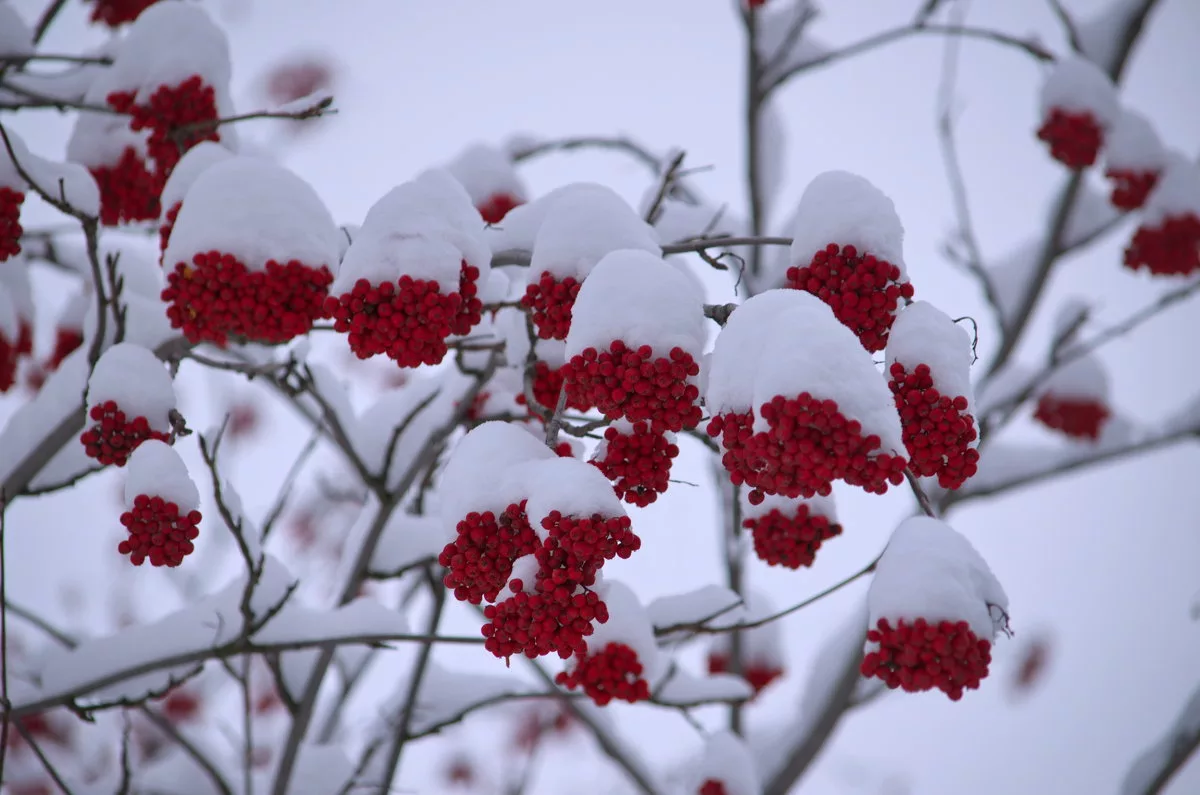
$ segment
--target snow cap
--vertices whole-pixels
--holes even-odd
[[[661,258],[661,250],[650,228],[619,195],[607,187],[564,193],[549,206],[536,234],[529,268],[531,281],[537,280],[544,271],[561,281],[569,276],[582,281],[597,263],[608,253],[623,249],[637,249]]]
[[[1042,86],[1040,93],[1040,110],[1043,118],[1048,117],[1055,108],[1071,113],[1090,113],[1105,131],[1120,119],[1121,111],[1117,90],[1109,76],[1095,63],[1079,54],[1071,54],[1054,62]]]
[[[903,255],[903,227],[892,200],[865,178],[845,171],[829,171],[818,175],[807,185],[793,217],[791,263],[803,267],[810,263],[814,254],[832,243],[855,246],[859,253],[869,253],[898,267],[903,281],[906,273]]]
[[[1127,170],[1137,172],[1160,171],[1167,165],[1167,153],[1152,123],[1144,116],[1127,108],[1122,108],[1119,116],[1105,137],[1105,157],[1107,170]]]
[[[162,432],[170,431],[169,412],[176,408],[176,396],[170,374],[162,362],[149,349],[130,343],[119,343],[106,350],[99,359],[88,380],[87,405],[89,414],[94,407],[108,401],[114,401],[130,422],[137,417],[145,417],[151,429]]]
[[[199,491],[190,477],[185,463],[173,448],[160,440],[148,440],[141,443],[130,456],[125,469],[127,474],[124,493],[126,508],[132,508],[137,497],[141,495],[161,498],[178,506],[180,515],[199,509],[200,502]]]
[[[974,357],[970,335],[947,315],[927,301],[917,301],[902,309],[896,319],[889,336],[886,351],[886,372],[890,378],[890,369],[894,363],[900,363],[909,374],[920,364],[928,365],[936,389],[942,394],[953,398],[961,396],[967,399],[969,412],[974,404],[970,373]]]
[[[452,527],[473,511],[501,511],[510,504],[527,498],[526,482],[517,471],[517,465],[554,458],[555,454],[543,442],[521,427],[503,421],[488,421],[470,430],[454,448],[440,478],[439,492],[442,496],[442,515],[444,523]]]
[[[446,166],[446,170],[464,186],[474,205],[479,205],[500,194],[509,195],[523,203],[527,198],[527,188],[515,169],[511,157],[506,153],[494,147],[476,143],[464,150]]]

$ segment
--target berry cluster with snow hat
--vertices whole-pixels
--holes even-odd
[[[176,409],[176,397],[171,377],[164,365],[148,349],[129,343],[120,343],[106,350],[97,362],[88,381],[87,403],[88,417],[94,424],[79,437],[88,455],[103,465],[125,466],[130,457],[142,443],[152,440],[171,443],[170,413]]]
[[[125,492],[126,512],[121,515],[121,522],[128,531],[128,538],[120,542],[118,550],[123,556],[128,554],[133,565],[141,565],[148,559],[153,566],[179,567],[184,557],[192,553],[202,517],[199,511],[199,493],[179,455],[163,441],[149,440],[140,445],[130,457]]]
[[[511,158],[499,149],[484,145],[474,145],[466,149],[446,166],[446,170],[463,185],[484,222],[490,225],[499,224],[510,211],[527,203],[528,188],[517,172]]]
[[[384,353],[402,367],[439,364],[446,355],[448,337],[465,335],[482,320],[482,302],[478,296],[489,278],[491,253],[483,234],[484,224],[462,185],[444,170],[431,170],[391,191],[372,206],[342,260],[341,269],[323,309],[326,317],[334,318],[336,330],[346,334],[351,350],[361,359]]]

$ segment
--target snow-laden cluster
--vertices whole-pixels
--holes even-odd
[[[976,689],[988,674],[992,645],[998,632],[1008,632],[1008,597],[984,560],[966,538],[940,520],[918,515],[899,524],[878,563],[868,594],[869,626],[867,650],[861,669],[864,676],[881,678],[890,688],[902,688],[910,692],[938,689],[957,701],[966,689]]]
[[[687,791],[689,795],[762,795],[762,785],[752,753],[742,738],[730,731],[718,731],[707,736],[702,752],[691,767]]]
[[[440,364],[448,349],[446,339],[467,334],[482,321],[483,304],[479,296],[486,291],[490,273],[491,251],[483,235],[484,223],[465,188],[445,170],[430,170],[389,192],[371,207],[342,259],[341,268],[325,307],[325,315],[334,319],[336,331],[346,333],[350,348],[361,359],[384,353],[401,367]]]
[[[222,144],[211,141],[202,141],[184,154],[162,187],[161,196],[157,197],[161,213],[157,217],[159,225],[160,254],[165,255],[171,232],[178,216],[183,200],[199,176],[211,166],[233,157],[234,153]]]
[[[499,224],[510,211],[528,201],[528,189],[518,173],[510,156],[496,147],[478,144],[467,148],[446,166],[446,170],[463,185],[484,221],[489,224]]]
[[[1039,387],[1034,418],[1043,425],[1072,439],[1097,441],[1111,416],[1108,375],[1099,359],[1090,354],[1074,355],[1067,353],[1071,358],[1065,363],[1055,368]]]
[[[1105,144],[1106,177],[1112,182],[1111,204],[1118,209],[1128,211],[1142,207],[1157,183],[1168,162],[1168,155],[1152,123],[1146,117],[1124,107],[1119,117],[1108,132]]]
[[[1153,275],[1164,276],[1185,276],[1200,272],[1200,166],[1178,155],[1171,155],[1161,176],[1145,203],[1141,222],[1124,253],[1125,267],[1135,270],[1144,269]]]
[[[889,382],[900,418],[911,470],[917,475],[937,478],[942,488],[957,489],[977,471],[979,455],[970,373],[973,357],[971,340],[967,332],[929,302],[915,302],[902,311],[894,324],[886,351],[886,363]]]
[[[185,194],[162,258],[168,281],[162,294],[172,326],[181,330],[189,340],[225,346],[230,338],[280,344],[307,333],[324,308],[324,302],[338,266],[339,231],[324,203],[309,184],[288,169],[258,158],[239,156],[222,159],[202,171]]]
[[[878,494],[902,482],[905,463],[900,421],[890,390],[856,335],[836,318],[828,304],[798,291],[771,290],[749,299],[732,314],[714,346],[705,402],[713,417],[706,430],[721,441],[724,465],[734,483],[750,486],[749,499],[756,505],[768,494],[795,498],[829,494],[836,479]]]
[[[1056,61],[1045,78],[1038,98],[1042,123],[1036,136],[1049,146],[1051,156],[1071,169],[1078,170],[1094,165],[1105,140],[1106,134],[1119,120],[1121,111],[1117,89],[1105,71],[1081,54],[1072,54]]]
[[[170,413],[177,407],[173,381],[165,366],[147,349],[131,343],[120,343],[106,350],[97,362],[88,380],[87,409],[90,426],[80,438],[88,456],[103,465],[124,466],[139,446],[150,439],[169,443],[171,427]]]
[[[201,518],[199,493],[183,461],[175,451],[163,441],[152,439],[140,444],[129,458],[124,492],[126,511],[121,517],[121,522],[128,531],[128,537],[119,544],[118,551],[123,555],[129,555],[133,565],[140,565],[148,559],[154,566],[178,567],[185,556],[193,552]]]

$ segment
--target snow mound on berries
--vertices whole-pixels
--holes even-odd
[[[569,276],[582,281],[597,263],[610,252],[625,249],[644,251],[661,258],[661,250],[649,227],[622,198],[609,188],[602,191],[582,191],[564,196],[549,208],[537,232],[532,251],[530,274],[535,278],[546,271],[560,281]]]
[[[521,466],[516,476],[527,490],[528,498],[526,513],[532,526],[539,530],[542,522],[554,510],[566,517],[588,517],[598,514],[607,518],[626,515],[620,499],[616,496],[611,483],[595,466],[573,458],[554,457]]]
[[[156,3],[140,14],[118,46],[113,63],[96,81],[106,94],[116,91],[136,91],[136,103],[145,105],[160,85],[177,85],[196,74],[220,92],[229,83],[232,71],[228,44],[225,35],[201,6],[191,3]]]
[[[522,427],[502,421],[489,421],[479,425],[467,433],[454,448],[440,478],[439,492],[442,502],[443,521],[452,529],[471,511],[502,510],[514,500],[525,499],[528,495],[523,481],[513,473],[518,465],[554,458],[554,453],[544,443]]]
[[[173,169],[163,188],[161,196],[161,204],[164,214],[183,200],[191,187],[202,173],[212,166],[233,157],[234,153],[221,144],[211,141],[202,141],[194,146],[185,153]]]
[[[929,623],[966,621],[974,634],[981,639],[993,641],[998,627],[988,606],[1007,610],[1008,598],[986,562],[965,537],[943,522],[924,516],[916,516],[903,521],[895,531],[878,563],[868,594],[869,626],[874,628],[880,619],[912,622],[921,617]]]
[[[764,495],[760,504],[756,505],[749,502],[747,496],[744,492],[742,498],[742,516],[746,519],[756,519],[767,515],[773,510],[778,510],[786,516],[794,515],[799,506],[806,505],[810,514],[826,518],[832,524],[838,524],[835,498],[832,492],[829,496],[816,495],[806,499],[790,498],[779,495]]]
[[[602,624],[597,623],[593,634],[585,639],[589,655],[600,652],[610,643],[625,644],[635,651],[643,669],[642,677],[653,692],[661,679],[667,672],[667,661],[659,651],[650,620],[643,605],[631,589],[623,583],[615,580],[606,580],[597,584],[596,589],[609,610],[609,620]]]
[[[449,289],[457,289],[463,260],[480,269],[479,290],[485,289],[489,271],[490,253],[483,231],[483,221],[463,187],[444,170],[431,170],[391,190],[371,207],[342,259],[341,271],[330,289],[332,295],[349,292],[360,278],[374,284],[396,281],[402,274],[421,280],[432,280]]]
[[[712,415],[729,412],[745,412],[755,408],[753,386],[755,374],[759,368],[762,351],[769,341],[772,325],[779,315],[792,309],[823,306],[821,300],[808,292],[788,289],[771,289],[749,298],[732,313],[716,338],[710,365],[707,369],[706,408]]]
[[[147,155],[147,134],[130,130],[128,116],[82,111],[77,115],[66,149],[66,157],[68,161],[90,167],[113,166],[120,160],[127,148],[132,148],[143,160]],[[91,93],[84,99],[102,105],[104,97],[94,97]]]
[[[523,181],[517,173],[512,160],[508,154],[494,147],[477,143],[465,149],[446,166],[446,170],[463,185],[473,204],[477,206],[498,194],[505,194],[524,202],[528,192]]]
[[[645,609],[656,631],[679,627],[697,625],[709,622],[742,605],[742,598],[735,592],[723,586],[710,584],[693,591],[661,597],[649,603]]]
[[[1052,110],[1057,108],[1072,113],[1090,112],[1102,128],[1107,128],[1117,122],[1121,113],[1117,90],[1108,75],[1096,64],[1083,56],[1072,54],[1057,60],[1052,67],[1043,84],[1039,95],[1040,111],[1043,118],[1049,116]]]
[[[160,440],[147,440],[140,444],[130,456],[126,468],[126,478],[124,494],[126,507],[132,508],[136,497],[142,495],[161,498],[178,506],[181,516],[200,507],[200,494],[188,471],[186,465],[178,453],[170,446]]]
[[[535,246],[535,240],[540,228],[551,209],[563,201],[586,201],[589,196],[600,202],[613,191],[610,187],[596,183],[578,182],[561,186],[510,211],[505,217],[501,224],[488,230],[487,235],[493,251],[514,250],[531,251]],[[657,241],[657,234],[651,231]]]
[[[95,406],[113,400],[130,421],[139,416],[146,418],[152,430],[167,432],[170,428],[168,413],[176,408],[177,400],[171,376],[160,360],[149,349],[130,343],[120,343],[106,350],[97,362],[88,383],[87,406],[89,414]]]
[[[709,735],[702,752],[693,767],[694,785],[688,789],[698,791],[705,781],[711,779],[719,781],[724,784],[726,795],[761,795],[762,787],[752,755],[742,739],[729,731],[720,731]]]
[[[0,1],[0,54],[12,57],[31,55],[35,49],[32,30],[25,22],[21,15],[7,2]]]
[[[1148,198],[1143,213],[1143,226],[1150,227],[1157,226],[1170,217],[1192,214],[1200,216],[1200,166],[1180,158],[1171,158],[1171,162],[1166,168],[1159,182]]]
[[[790,251],[791,263],[807,266],[814,254],[832,243],[855,246],[860,254],[867,252],[900,268],[902,282],[906,278],[903,251],[904,230],[892,200],[865,178],[845,171],[829,171],[816,176],[805,190],[793,217],[794,227],[790,230],[793,240]]]
[[[623,341],[635,350],[642,345],[650,345],[656,357],[666,357],[674,347],[679,347],[698,361],[707,339],[703,310],[704,296],[688,277],[656,255],[643,250],[618,250],[607,255],[597,263],[580,288],[572,310],[572,320],[566,343],[566,357],[572,358],[591,346],[605,352],[613,341]]]
[[[413,515],[397,511],[389,520],[375,550],[371,564],[371,571],[392,576],[397,572],[430,560],[435,560],[446,544],[453,541],[453,536],[446,529],[446,525],[437,518]]]
[[[896,318],[887,344],[885,373],[889,372],[892,365],[898,362],[910,373],[920,364],[927,365],[938,391],[953,398],[960,396],[967,398],[969,412],[974,403],[970,374],[973,358],[971,339],[968,333],[944,313],[928,302],[918,300],[902,310]]]
[[[840,413],[850,420],[857,420],[862,426],[863,436],[876,435],[880,438],[882,451],[904,452],[900,421],[890,389],[854,333],[838,321],[829,307],[822,302],[802,308],[787,310],[779,315],[771,326],[754,374],[753,406],[762,406],[778,395],[790,398],[808,391],[814,398],[836,401]],[[769,426],[765,418],[755,415],[754,432],[768,431]]]
[[[1047,377],[1039,391],[1041,395],[1052,395],[1058,399],[1094,400],[1102,403],[1106,401],[1109,393],[1109,379],[1106,371],[1100,361],[1094,356],[1084,355],[1071,360],[1054,371]]]
[[[257,158],[235,156],[211,165],[198,176],[187,193],[187,200],[177,217],[163,261],[170,266],[181,262],[191,263],[196,254],[217,251],[234,256],[251,272],[264,270],[269,259],[284,264],[296,260],[311,268],[325,267],[336,273],[338,262],[338,229],[324,203],[308,183],[287,169]]]
[[[31,152],[21,137],[7,127],[3,130],[7,137],[8,147],[0,140],[0,188],[8,188],[23,192],[31,192],[21,172],[26,174],[39,191],[63,201],[72,208],[86,215],[98,216],[100,204],[99,190],[93,177],[84,167],[76,163],[65,163],[48,160]]]
[[[1105,141],[1105,154],[1106,164],[1109,169],[1141,171],[1158,171],[1166,165],[1167,158],[1166,151],[1153,125],[1145,116],[1128,109],[1122,109],[1121,114],[1107,134]]]

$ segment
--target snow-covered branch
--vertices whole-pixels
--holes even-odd
[[[1120,795],[1156,795],[1164,790],[1174,776],[1200,748],[1200,688],[1196,688],[1172,725],[1161,739],[1145,750],[1133,763],[1121,787]]]

